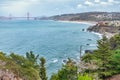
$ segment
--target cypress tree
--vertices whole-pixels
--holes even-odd
[[[98,47],[97,45],[98,48],[95,52],[96,58],[97,58],[99,62],[98,61],[98,66],[99,68],[98,69],[99,77],[103,79],[107,76],[108,66],[111,54],[110,51],[109,40],[104,36],[102,37],[104,38],[98,41]]]
[[[40,59],[40,70],[39,74],[41,79],[43,80],[47,80],[46,72],[45,63],[46,62],[44,58],[42,56]]]

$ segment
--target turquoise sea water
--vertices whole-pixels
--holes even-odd
[[[33,51],[35,54],[39,54],[41,57],[45,57],[47,61],[46,65],[47,69],[47,73],[48,75],[52,73],[53,72],[55,72],[61,67],[62,63],[63,60],[69,58],[67,57],[77,60],[75,59],[79,59],[79,53],[80,45],[82,45],[91,44],[88,46],[83,46],[83,50],[88,49],[95,49],[96,40],[100,39],[99,38],[98,36],[92,33],[84,31],[81,30],[89,27],[89,25],[85,24],[72,23],[66,22],[47,21],[37,21],[29,20],[31,21],[23,20],[13,20],[11,21],[0,21],[0,50],[9,54],[10,52],[14,52],[21,55],[25,55],[25,53],[29,51]]]

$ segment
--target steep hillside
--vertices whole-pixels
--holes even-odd
[[[91,26],[86,30],[91,31],[98,32],[104,34],[105,32],[114,33],[118,33],[120,28],[120,21],[103,21],[99,22],[95,25],[93,26]]]
[[[71,14],[66,14],[53,16],[46,18],[41,18],[44,19],[57,20],[64,20],[67,21],[65,20],[70,21],[104,21],[108,20],[106,21],[116,20],[120,20],[120,12],[85,12],[87,13],[83,13]]]

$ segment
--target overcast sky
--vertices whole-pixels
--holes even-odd
[[[9,16],[7,15],[11,14],[15,16],[25,16],[27,12],[29,12],[31,16],[49,16],[58,14],[73,13],[77,13],[93,11],[98,11],[115,12],[120,12],[120,0],[0,0],[0,15],[3,16]]]

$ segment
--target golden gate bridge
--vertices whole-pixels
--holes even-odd
[[[29,12],[25,15],[27,16],[19,17],[15,16],[17,17],[13,16],[12,17],[12,13],[11,15],[10,13],[8,17],[4,16],[0,16],[0,20],[9,20],[16,19],[20,19],[33,20],[39,20],[41,18],[39,17],[31,17]]]

